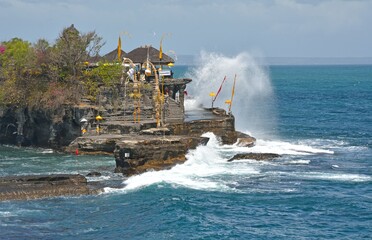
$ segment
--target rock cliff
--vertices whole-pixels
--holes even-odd
[[[26,108],[17,108],[13,107],[3,108],[0,109],[0,144],[10,144],[24,146],[51,147],[51,148],[60,149],[64,146],[66,146],[80,135],[80,119],[84,116],[89,115],[94,115],[94,109],[75,106],[66,106],[53,111],[41,110],[34,110]]]

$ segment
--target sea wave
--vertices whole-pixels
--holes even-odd
[[[198,147],[187,154],[187,160],[184,164],[178,165],[168,170],[147,172],[139,175],[133,176],[123,182],[124,186],[122,189],[110,188],[105,189],[106,193],[134,191],[153,185],[161,186],[166,185],[177,188],[182,187],[199,190],[208,191],[236,192],[243,191],[238,187],[240,181],[258,181],[257,176],[268,180],[267,176],[273,181],[283,177],[292,177],[304,179],[312,179],[346,181],[352,181],[357,182],[370,181],[371,177],[364,175],[345,173],[311,172],[282,172],[283,168],[290,167],[294,170],[297,166],[310,166],[312,160],[308,159],[296,159],[296,156],[302,156],[331,155],[335,153],[331,150],[319,148],[307,145],[275,140],[257,140],[257,145],[251,148],[245,147],[240,147],[235,144],[231,145],[222,145],[218,137],[211,133],[207,133],[202,135],[210,139],[207,145]],[[244,152],[265,153],[274,153],[289,156],[277,161],[269,161],[241,160],[234,162],[227,162],[227,160],[237,153],[246,153]],[[271,171],[263,170],[270,167]]]
[[[300,159],[298,160],[291,160],[283,162],[286,164],[303,165],[307,165],[310,164],[311,160]]]
[[[283,178],[289,177],[291,178],[307,180],[321,180],[332,181],[353,182],[368,182],[372,181],[372,177],[364,174],[360,174],[341,172],[329,172],[325,171],[323,172],[319,171],[319,172],[314,171],[310,172],[305,172],[301,171],[293,172],[271,171],[273,172],[268,172],[265,174],[272,175],[280,176]]]
[[[367,175],[360,174],[342,173],[338,173],[320,172],[308,172],[304,173],[301,173],[302,177],[306,179],[313,179],[324,180],[337,181],[356,182],[368,182],[372,181],[372,177]]]

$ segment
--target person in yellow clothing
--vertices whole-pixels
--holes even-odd
[[[104,119],[99,115],[97,115],[96,118],[97,124],[96,131],[99,136],[100,133],[100,129],[101,131],[100,126],[100,121]]]

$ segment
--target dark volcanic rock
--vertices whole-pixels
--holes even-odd
[[[115,172],[120,172],[126,175],[138,174],[150,170],[161,170],[170,168],[177,164],[182,163],[186,160],[186,154],[188,150],[196,148],[198,145],[207,143],[209,139],[202,137],[176,136],[148,136],[145,138],[132,138],[118,142],[114,153],[116,162]]]
[[[80,123],[81,118],[94,110],[87,108],[65,105],[55,110],[36,110],[27,108],[5,107],[0,107],[0,144],[15,144],[25,146],[32,146],[45,147],[59,149],[67,145],[81,134]]]
[[[0,178],[0,201],[9,200],[20,200],[44,198],[48,197],[65,196],[78,195],[93,194],[101,191],[98,189],[93,189],[88,187],[86,178],[81,175],[37,175],[33,176],[16,176],[4,177]]]
[[[235,155],[230,159],[227,161],[230,162],[235,160],[250,159],[261,161],[266,160],[271,160],[275,158],[280,157],[280,155],[271,153],[240,153],[242,154],[237,154]]]
[[[170,130],[171,134],[178,135],[197,136],[197,137],[207,132],[213,132],[217,136],[221,138],[223,144],[234,144],[237,140],[237,133],[235,130],[235,121],[234,116],[226,115],[221,116],[215,116],[214,118],[208,119],[195,120],[193,121],[176,124],[170,124],[167,126]]]

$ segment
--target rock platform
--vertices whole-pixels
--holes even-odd
[[[62,196],[72,196],[94,194],[101,192],[101,189],[93,186],[89,186],[85,177],[81,175],[69,175],[65,174],[59,175],[46,175],[24,176],[18,176],[0,177],[0,201],[13,200],[26,200],[44,198]]]
[[[67,152],[82,154],[107,154],[115,156],[116,165],[115,172],[120,172],[128,176],[141,173],[150,170],[159,170],[169,168],[186,160],[186,155],[188,150],[193,149],[202,144],[207,144],[209,139],[201,136],[207,132],[213,132],[220,139],[222,144],[232,144],[238,141],[240,145],[250,147],[254,145],[255,139],[245,134],[235,131],[235,120],[233,115],[229,115],[222,109],[212,108],[214,109],[199,109],[193,112],[186,112],[186,118],[181,122],[164,122],[161,127],[156,127],[156,122],[147,120],[137,123],[127,121],[115,121],[108,119],[101,123],[103,133],[99,134],[92,131],[74,140],[66,149]]]

